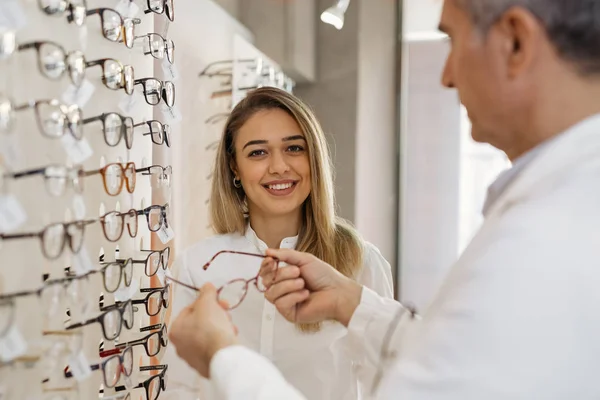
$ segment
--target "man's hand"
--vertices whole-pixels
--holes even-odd
[[[331,266],[310,254],[287,249],[268,249],[267,253],[268,257],[262,262],[260,274],[267,289],[265,296],[288,321],[296,323],[313,323],[333,319],[347,326],[356,308],[360,302],[362,286],[340,273]],[[277,264],[273,259],[285,262],[290,265],[277,269]]]
[[[231,319],[226,309],[226,304],[220,304],[217,299],[217,292],[213,285],[209,283],[203,286],[196,301],[189,306],[182,310],[170,327],[169,337],[176,349],[177,354],[204,377],[208,378],[210,362],[215,353],[223,348],[237,344],[237,329],[232,323]]]

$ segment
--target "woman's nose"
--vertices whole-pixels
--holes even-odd
[[[272,174],[282,174],[289,171],[289,166],[285,159],[285,156],[280,152],[273,152],[270,158],[269,172]]]

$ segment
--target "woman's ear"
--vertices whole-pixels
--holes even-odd
[[[237,171],[237,167],[234,161],[230,161],[230,165],[229,165],[232,172],[234,176],[234,178],[239,178],[238,172]]]

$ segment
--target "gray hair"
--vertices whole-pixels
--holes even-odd
[[[600,74],[600,0],[458,0],[470,15],[473,22],[482,33],[486,33],[490,28],[510,7],[519,6],[528,10],[537,17],[544,26],[549,38],[562,58],[573,63],[581,73],[588,75]]]

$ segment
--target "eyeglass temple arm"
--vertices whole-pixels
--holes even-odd
[[[114,387],[114,390],[118,392],[127,390],[126,386],[122,385],[121,385]],[[143,383],[139,383],[138,385],[132,388],[133,389],[140,388],[144,388]],[[103,397],[102,400],[108,399],[107,398]]]
[[[167,276],[166,279],[171,282],[173,282],[180,285],[192,290],[199,292],[201,291],[200,289],[196,287],[180,281],[173,278],[169,276]]]
[[[42,42],[35,41],[37,42],[31,42],[23,44],[20,44],[17,48],[18,51],[26,50],[32,48],[37,48],[40,44]]]
[[[139,367],[139,371],[149,371],[160,370],[164,370],[168,369],[168,365],[164,364],[157,364],[159,365],[155,365],[141,366]]]
[[[100,365],[101,364],[93,364],[89,366],[92,371],[97,371],[102,368]],[[73,373],[70,371],[65,370],[65,378],[71,378],[73,377]]]
[[[88,68],[95,66],[101,65],[106,61],[111,59],[105,58],[102,59],[100,59],[89,61],[88,60],[85,64],[85,67]]]
[[[138,251],[145,252],[162,252],[166,249],[168,248],[170,249],[171,248],[167,246],[166,248],[165,246],[165,249],[159,250],[152,250],[142,249]]]
[[[45,172],[46,168],[38,168],[40,169],[35,169],[18,172],[17,173],[7,174],[4,176],[10,177],[16,179],[23,177],[25,177],[38,174],[42,174]]]
[[[146,260],[137,260],[131,259],[131,262],[135,264],[145,264],[146,262]],[[123,263],[129,260],[130,259],[117,259],[114,261],[121,263]]]
[[[126,398],[126,396],[130,393],[126,393],[122,394],[116,394],[109,396],[103,396],[97,400],[121,400]],[[123,387],[125,386],[120,386]]]
[[[121,349],[122,348],[113,348],[115,349],[107,350],[99,352],[99,356],[102,358],[108,357],[116,354],[120,354],[122,352]]]
[[[5,294],[0,295],[0,301],[7,300],[11,300],[15,298],[28,296],[40,293],[42,289],[41,288],[33,290],[16,292]]]
[[[228,60],[222,60],[213,62],[207,65],[200,74],[200,76],[206,75],[208,69],[216,65],[218,65],[232,63],[235,61],[242,63],[253,62],[257,61],[255,60],[257,59],[245,59],[235,60],[232,59]]]
[[[100,114],[102,115],[99,115],[85,119],[81,122],[84,124],[86,124],[100,120],[103,120],[105,116],[105,114]]]
[[[96,169],[98,170],[83,171],[83,176],[90,176],[98,174],[100,174],[102,170],[100,169]]]
[[[99,370],[101,369],[101,365],[99,364],[93,364],[88,367],[93,371]],[[73,374],[69,371],[65,370],[64,374],[65,378],[69,378],[73,377]]]
[[[38,102],[39,101],[31,100],[26,103],[16,106],[13,107],[13,110],[18,111],[20,111],[25,110],[30,108],[34,108]]]
[[[147,288],[141,288],[138,290],[142,293],[148,293],[158,291],[164,292],[168,287],[168,285],[163,287]]]
[[[136,173],[142,173],[142,175],[147,175],[151,173],[149,171],[151,167],[146,167],[144,168],[140,168],[135,170]]]
[[[154,334],[152,332],[151,334],[143,338],[128,342],[120,343],[115,345],[115,346],[117,349],[121,349],[129,346],[133,346],[142,344],[147,341],[147,339],[150,335]]]
[[[0,234],[0,239],[3,240],[19,239],[24,238],[39,237],[41,233],[24,233],[20,234]]]
[[[151,330],[160,329],[165,325],[161,323],[157,324],[156,324],[140,328],[140,332],[143,332]]]
[[[65,328],[66,330],[70,330],[75,329],[89,325],[93,323],[98,322],[103,315],[100,315],[100,316],[81,322],[70,325]]]

